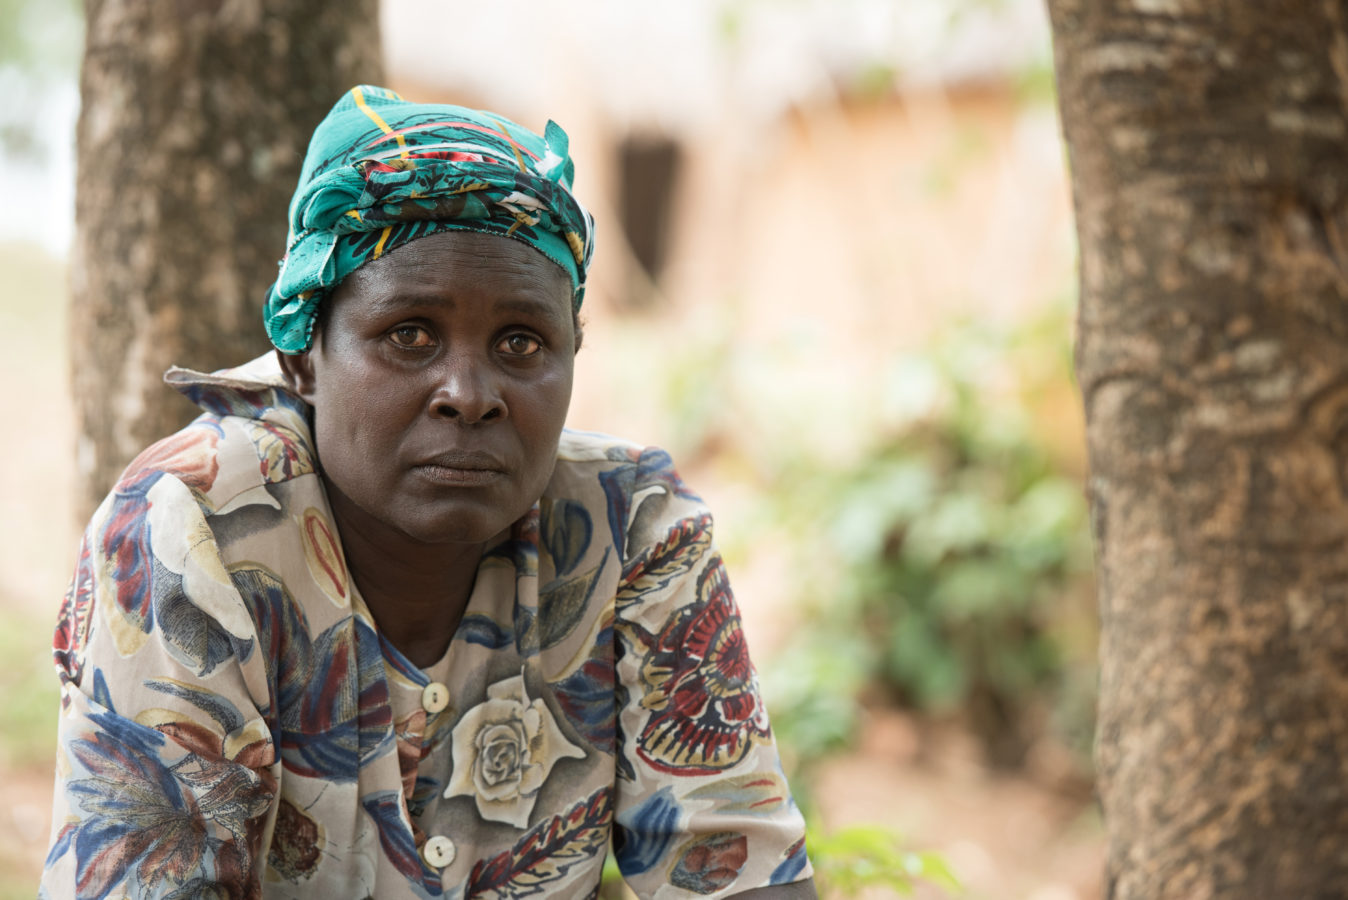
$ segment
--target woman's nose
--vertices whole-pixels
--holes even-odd
[[[464,425],[505,417],[506,407],[497,378],[487,362],[476,358],[469,354],[447,356],[440,368],[429,402],[429,412],[432,417],[460,420]]]

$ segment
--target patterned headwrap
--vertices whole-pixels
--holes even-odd
[[[574,169],[565,132],[550,120],[542,137],[502,117],[456,106],[411,103],[385,88],[360,85],[342,97],[314,132],[290,209],[287,251],[265,304],[265,324],[272,343],[286,354],[308,350],[320,304],[334,286],[356,269],[404,243],[435,232],[458,229],[500,235],[526,242],[563,268],[572,281],[574,309],[579,309],[593,249],[593,219],[571,194]]]

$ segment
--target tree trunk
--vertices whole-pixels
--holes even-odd
[[[75,243],[71,266],[72,378],[78,429],[79,516],[85,518],[129,460],[149,443],[179,428],[199,411],[161,383],[162,372],[173,363],[208,370],[244,362],[268,348],[260,317],[263,297],[285,248],[287,207],[311,131],[341,94],[354,84],[382,79],[377,0],[332,3],[321,0],[183,0],[167,4],[134,0],[88,0],[86,42],[81,79],[82,108],[77,129],[78,168]]]
[[[1097,762],[1109,847],[1106,895],[1115,899],[1336,898],[1348,894],[1348,357],[1348,11],[1341,0],[1238,4],[1177,0],[1050,0],[1061,110],[1072,165],[1082,279],[1077,366],[1086,409],[1103,624]]]

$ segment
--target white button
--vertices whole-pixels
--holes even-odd
[[[449,704],[449,690],[443,683],[433,682],[424,687],[422,698],[423,707],[427,713],[434,714],[444,710]]]
[[[438,835],[428,838],[421,851],[423,858],[427,864],[437,869],[443,869],[452,863],[456,855],[456,848],[452,840],[445,836]]]

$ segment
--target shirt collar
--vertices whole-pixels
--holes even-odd
[[[205,373],[175,366],[165,372],[164,381],[205,411],[222,416],[235,415],[264,419],[272,409],[284,415],[293,413],[307,422],[310,406],[291,388],[282,372],[275,353],[270,351],[241,366]]]

